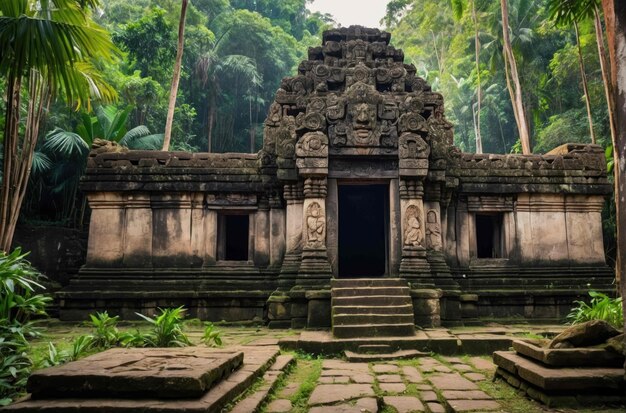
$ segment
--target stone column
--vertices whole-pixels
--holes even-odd
[[[423,195],[423,186],[421,180],[403,178],[400,182],[400,198],[401,220],[402,248],[402,258],[400,266],[400,272],[401,276],[408,280],[412,286],[423,288],[434,287],[434,283],[431,276],[430,267],[427,261],[427,254],[425,246],[425,225]]]
[[[86,259],[86,267],[117,267],[122,265],[124,251],[125,205],[123,193],[105,192],[99,192],[88,194],[89,205],[92,210],[90,221],[90,225],[87,254]]]
[[[283,260],[279,277],[279,289],[286,291],[290,289],[295,283],[300,264],[302,248],[302,236],[303,204],[304,198],[303,191],[303,187],[301,183],[288,184],[284,186],[284,198],[286,202],[285,235],[285,255]]]
[[[152,211],[150,205],[150,195],[145,193],[134,193],[128,195],[125,202],[126,212],[124,244],[124,252],[123,263],[124,267],[139,268],[147,268],[152,266]]]
[[[204,229],[205,245],[203,266],[211,266],[215,265],[217,260],[218,230],[218,215],[216,211],[212,209],[206,209],[204,219]]]
[[[311,177],[305,179],[304,194],[302,230],[303,240],[302,259],[296,285],[323,287],[329,287],[332,272],[328,258],[326,242],[327,220],[326,206],[327,184],[327,178]]]
[[[270,256],[270,236],[269,219],[270,211],[268,199],[263,198],[259,200],[259,207],[255,215],[254,230],[255,235],[254,240],[254,263],[256,267],[263,268],[269,266]]]
[[[283,260],[285,254],[286,244],[285,231],[286,227],[285,222],[286,217],[285,210],[279,195],[273,195],[270,199],[270,267],[275,268],[279,268]]]
[[[191,199],[191,260],[190,264],[194,267],[199,267],[203,265],[205,257],[206,241],[205,228],[204,221],[205,217],[204,200],[204,194],[196,192],[192,194]]]

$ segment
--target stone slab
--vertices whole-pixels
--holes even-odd
[[[594,367],[574,368],[570,367],[556,368],[549,368],[539,363],[516,354],[515,352],[508,352],[500,351],[494,353],[494,361],[497,365],[539,388],[548,391],[576,391],[586,393],[592,392],[596,389],[622,391],[626,388],[623,368]]]
[[[617,367],[624,365],[624,356],[599,348],[579,348],[551,349],[541,346],[548,341],[534,340],[514,340],[513,347],[518,353],[536,360],[550,366],[561,367]]]
[[[346,359],[351,362],[363,362],[384,361],[404,359],[409,359],[426,356],[428,353],[421,352],[416,350],[399,350],[394,352],[388,353],[378,353],[372,354],[358,353],[347,350],[343,353],[345,353]]]
[[[100,396],[130,398],[130,397],[181,398],[200,397],[217,382],[228,375],[243,363],[244,353],[197,347],[187,347],[178,349],[114,348],[85,358],[80,360],[34,372],[28,380],[27,389],[34,399],[45,398],[50,396],[55,398],[70,397],[96,397]]]
[[[415,367],[411,366],[402,366],[402,371],[406,379],[411,383],[422,383],[424,380],[422,375],[421,374]]]
[[[324,404],[330,404],[352,400],[357,398],[370,397],[376,396],[371,385],[367,384],[319,384],[313,391],[308,402],[309,406],[312,406]]]
[[[451,400],[488,400],[493,399],[489,395],[482,391],[478,390],[465,391],[451,390],[445,390],[441,392],[444,398],[444,399]]]
[[[406,391],[406,385],[402,383],[380,383],[379,386],[382,391],[386,393],[402,393]]]
[[[487,411],[501,410],[501,405],[497,402],[493,400],[446,400],[447,411],[454,413],[461,412],[478,411],[482,412]]]
[[[427,378],[434,386],[436,388],[440,390],[478,390],[478,386],[474,383],[464,378],[457,373],[450,374],[442,373],[437,374],[433,374]]]
[[[418,398],[410,396],[385,396],[383,398],[384,404],[393,408],[399,413],[411,413],[424,412],[424,406]]]
[[[357,400],[354,404],[344,403],[338,405],[330,406],[317,406],[310,409],[309,413],[378,413],[378,404],[376,398],[362,398]]]
[[[267,410],[268,413],[288,413],[290,412],[292,408],[292,404],[290,400],[282,399],[278,399],[273,401],[268,405]]]
[[[152,398],[138,399],[93,398],[85,399],[74,398],[60,399],[44,399],[38,400],[28,399],[3,408],[9,411],[28,412],[65,413],[72,411],[79,411],[85,413],[128,413],[132,412],[153,413],[175,412],[184,411],[188,413],[219,413],[225,405],[247,389],[271,366],[279,353],[279,348],[268,346],[253,348],[234,348],[235,351],[245,351],[245,363],[228,377],[218,383],[201,397],[196,399],[162,400]]]

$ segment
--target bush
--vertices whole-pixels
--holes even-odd
[[[123,334],[120,338],[123,345],[131,347],[182,347],[192,345],[188,338],[182,330],[182,321],[186,310],[182,307],[170,309],[159,309],[161,313],[154,318],[147,317],[139,313],[135,313],[152,325],[152,331],[148,333],[142,333],[139,331]]]
[[[16,395],[22,392],[32,368],[32,361],[26,353],[29,347],[28,338],[39,336],[39,330],[32,319],[36,316],[46,316],[45,310],[50,298],[38,293],[36,289],[45,289],[38,281],[44,277],[32,267],[25,258],[27,254],[22,254],[21,249],[17,248],[10,255],[0,251],[0,405],[8,405]]]
[[[590,305],[582,301],[575,301],[577,307],[572,308],[571,312],[567,315],[567,319],[573,324],[583,323],[592,320],[602,320],[609,323],[619,330],[623,329],[624,324],[622,304],[622,297],[611,298],[602,293],[592,291],[588,292],[591,297]]]

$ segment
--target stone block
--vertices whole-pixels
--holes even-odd
[[[175,350],[134,348],[128,349],[112,349],[63,365],[37,371],[29,378],[27,388],[34,398],[87,396],[176,398],[199,397],[216,383],[241,365],[243,361],[243,352],[217,351],[213,349],[190,347]]]

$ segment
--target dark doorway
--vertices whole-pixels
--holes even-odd
[[[245,214],[246,215],[227,215],[224,217],[225,245],[225,260],[240,261],[248,260],[249,219],[249,215]]]
[[[384,275],[386,271],[388,212],[388,185],[339,185],[338,243],[339,257],[338,269],[340,277],[375,277]]]
[[[476,232],[477,258],[501,258],[502,256],[501,234],[502,230],[502,216],[499,214],[490,214],[488,215],[476,214]]]

